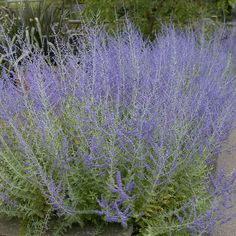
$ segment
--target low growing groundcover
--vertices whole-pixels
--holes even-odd
[[[171,27],[163,29],[154,42],[144,41],[139,33],[127,24],[123,31],[111,36],[97,29],[84,29],[74,45],[58,39],[58,46],[51,45],[54,63],[33,46],[23,40],[20,32],[14,44],[8,39],[6,34],[1,29],[1,48],[4,52],[4,59],[9,64],[2,64],[0,86],[0,212],[2,216],[17,217],[21,222],[21,235],[44,235],[48,229],[55,235],[62,235],[67,228],[73,225],[119,223],[124,227],[134,225],[136,235],[206,235],[211,233],[216,224],[223,224],[233,217],[226,211],[231,205],[231,195],[234,188],[235,173],[227,177],[223,170],[217,173],[214,169],[215,159],[235,120],[236,84],[235,76],[231,68],[231,59],[226,41],[220,40],[220,32],[207,41],[202,33],[190,31],[181,32]],[[21,57],[15,57],[15,52],[20,44],[22,52]]]

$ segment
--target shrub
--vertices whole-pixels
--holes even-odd
[[[114,38],[101,31],[90,29],[85,36],[80,38],[76,53],[64,42],[59,43],[59,50],[53,47],[57,67],[47,63],[46,56],[28,47],[26,42],[22,42],[25,53],[29,52],[32,56],[23,58],[20,66],[15,63],[14,71],[10,71],[11,77],[3,68],[2,73],[0,103],[0,174],[0,214],[19,218],[22,223],[21,235],[39,235],[49,229],[57,235],[75,222],[82,226],[89,221],[93,223],[118,222],[124,226],[133,223],[141,235],[162,235],[173,234],[178,235],[203,234],[211,232],[216,223],[223,223],[231,217],[224,210],[229,206],[235,174],[228,178],[222,171],[214,176],[212,172],[215,155],[219,152],[222,142],[227,136],[235,116],[235,107],[236,83],[231,70],[230,59],[224,44],[218,40],[218,34],[211,42],[204,40],[204,36],[196,32],[179,32],[169,27],[152,43],[145,42],[140,35],[128,24],[123,33],[118,33]],[[6,43],[4,47],[6,51],[13,51],[15,46]],[[17,86],[10,83],[13,79]],[[11,59],[12,54],[6,54]]]

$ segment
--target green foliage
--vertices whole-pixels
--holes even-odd
[[[197,202],[195,210],[198,212],[205,212],[210,205],[206,190],[201,183],[205,181],[208,174],[209,168],[201,159],[196,157],[195,165],[191,164],[188,165],[180,164],[178,169],[172,178],[171,182],[163,191],[159,191],[156,188],[155,194],[150,194],[146,193],[145,203],[142,207],[144,213],[141,219],[136,220],[139,227],[139,231],[140,235],[151,236],[155,236],[160,235],[164,236],[173,235],[184,236],[189,234],[184,225],[190,224],[193,219],[190,217],[187,218],[183,212],[191,211],[191,205],[190,200],[197,196],[196,202]],[[177,215],[183,219],[180,225]],[[183,210],[183,205],[187,206]]]
[[[116,23],[123,22],[126,12],[133,23],[147,36],[153,36],[155,32],[161,29],[163,23],[173,23],[181,27],[191,24],[195,25],[203,18],[211,18],[217,21],[221,21],[230,14],[231,6],[232,8],[233,1],[223,0],[215,0],[211,1],[199,0],[162,0],[158,1],[154,0],[126,0],[122,1],[118,0],[99,0],[95,1],[91,0],[84,0],[85,7],[83,14],[89,19],[95,16],[97,21],[101,23],[105,23],[109,29],[113,29],[116,27]]]
[[[2,20],[3,20],[3,25],[8,32],[8,37],[9,35],[11,39],[22,27],[26,38],[29,42],[43,48],[43,46],[45,39],[49,39],[53,33],[52,28],[53,26],[55,31],[60,32],[62,25],[62,21],[65,16],[65,11],[55,4],[49,3],[45,0],[36,3],[32,3],[27,1],[20,2],[16,7],[7,8],[3,8],[7,13]]]

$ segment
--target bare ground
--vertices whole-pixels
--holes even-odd
[[[234,130],[229,137],[225,145],[225,148],[229,148],[229,145],[232,149],[233,150],[230,152],[225,152],[221,154],[218,158],[217,163],[217,168],[218,170],[223,169],[225,170],[227,174],[231,174],[234,169],[235,171],[236,167],[236,130]],[[236,236],[236,218],[233,218],[233,219],[225,224],[221,225],[217,225],[217,226],[213,235],[214,236]],[[229,210],[233,213],[235,213],[236,211],[236,193],[234,193],[233,198],[232,205],[235,206]]]
[[[232,152],[224,152],[218,157],[217,164],[217,168],[218,170],[223,169],[225,170],[227,174],[231,174],[234,169],[235,171],[236,167],[236,129],[234,129],[231,133],[223,148],[232,148]],[[213,236],[236,236],[236,217],[230,221],[225,224],[217,226],[214,233],[213,232]],[[236,21],[234,21],[232,30],[233,34],[233,45],[232,49],[233,61],[233,66],[235,73],[236,71]],[[233,196],[232,203],[234,207],[231,210],[232,213],[236,213],[236,191]]]

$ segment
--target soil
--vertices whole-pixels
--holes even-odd
[[[227,174],[230,175],[234,169],[235,171],[236,169],[236,130],[234,130],[225,144],[226,148],[230,148],[228,147],[231,146],[232,150],[231,152],[225,152],[221,154],[218,158],[217,165],[217,170],[224,169]],[[230,221],[225,224],[221,225],[217,225],[217,226],[214,233],[213,232],[213,236],[236,236],[236,217]],[[230,213],[234,214],[236,211],[236,193],[234,193],[233,196],[232,200],[232,204],[234,207],[230,209]]]
[[[75,226],[68,230],[64,235],[65,236],[131,236],[131,235],[133,231],[133,227],[131,226],[126,229],[122,228],[119,224],[109,224],[109,225],[103,228],[96,228],[92,226],[87,226],[82,229],[79,227]],[[24,236],[19,234],[19,221],[13,219],[13,220],[6,219],[2,218],[0,218],[0,236]],[[56,236],[51,233],[48,233],[44,236]]]

